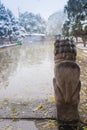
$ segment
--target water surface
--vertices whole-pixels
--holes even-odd
[[[33,44],[24,45],[24,44],[21,46],[7,47],[9,48],[0,49],[0,98],[7,98],[12,100],[15,99],[24,99],[28,98],[43,99],[43,98],[48,99],[49,97],[54,95],[53,88],[53,84],[52,82],[54,73],[53,75],[53,71],[54,66],[53,55],[53,45],[43,44],[38,44],[33,43]]]

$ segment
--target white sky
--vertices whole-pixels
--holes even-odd
[[[34,14],[40,13],[42,17],[46,19],[52,14],[56,12],[56,11],[63,10],[64,6],[67,2],[67,0],[1,0],[1,1],[5,6],[11,10],[16,17],[18,16],[18,7],[20,10],[20,12],[24,12],[26,11],[36,13]]]

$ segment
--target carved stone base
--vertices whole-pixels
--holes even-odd
[[[58,130],[77,130],[78,127],[77,126],[65,125],[59,125],[58,128]]]
[[[57,114],[58,122],[61,123],[62,122],[63,123],[64,122],[70,124],[74,123],[72,124],[77,123],[79,122],[79,116],[78,109],[78,105],[73,105],[70,103],[67,104],[57,105]]]

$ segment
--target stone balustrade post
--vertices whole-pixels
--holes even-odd
[[[75,45],[72,40],[66,39],[62,40],[56,40],[56,42],[54,44],[54,60],[55,64],[54,69],[54,77],[53,81],[54,89],[55,98],[57,111],[57,119],[59,126],[58,124],[58,129],[61,130],[75,130],[75,128],[77,128],[79,124],[79,116],[78,107],[80,99],[80,89],[81,85],[80,78],[80,68],[78,64],[76,62],[76,56],[77,54]]]

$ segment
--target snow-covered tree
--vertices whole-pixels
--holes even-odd
[[[9,18],[5,8],[3,4],[0,4],[0,35],[1,39],[2,37],[7,35],[8,27],[9,22]]]
[[[20,13],[19,19],[20,25],[24,27],[27,32],[32,33],[45,33],[46,27],[46,23],[44,19],[38,14],[36,15],[32,13],[24,12],[26,13]]]
[[[18,22],[15,18],[11,11],[8,9],[7,10],[3,4],[0,4],[0,37],[1,39],[5,37],[9,37],[10,42],[11,40],[11,38],[16,36],[17,35],[19,34],[17,33],[19,29]]]
[[[7,13],[9,17],[9,25],[8,34],[10,38],[13,37],[17,37],[15,36],[19,35],[19,21],[17,20],[9,9],[7,9]]]

